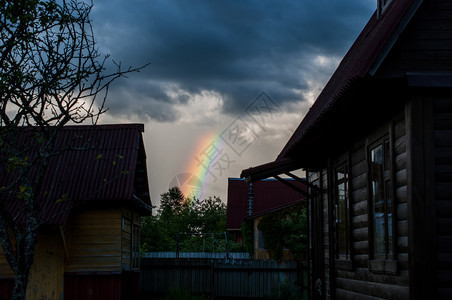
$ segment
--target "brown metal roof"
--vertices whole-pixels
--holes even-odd
[[[103,203],[100,205],[108,205],[122,203],[126,205],[133,205],[142,209],[151,205],[150,201],[142,133],[145,127],[141,124],[123,124],[119,125],[67,126],[62,129],[57,138],[55,150],[61,153],[52,157],[47,171],[44,178],[43,189],[40,196],[41,210],[41,218],[44,223],[59,224],[64,222],[72,208],[91,203]],[[16,214],[20,213],[21,206],[18,201],[9,201],[9,209]],[[2,184],[9,180],[8,173],[3,171],[0,180]],[[139,180],[141,186],[136,186]]]

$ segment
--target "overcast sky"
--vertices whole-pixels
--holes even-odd
[[[122,123],[139,122],[145,124],[145,144],[148,157],[148,172],[153,204],[158,205],[161,194],[168,190],[174,179],[186,178],[181,174],[188,173],[201,177],[202,198],[215,195],[227,200],[227,177],[238,177],[242,169],[275,160],[277,156],[345,54],[376,8],[376,0],[281,0],[277,1],[175,0],[95,0],[91,16],[99,48],[124,66],[150,64],[145,70],[115,83],[109,94],[107,105],[109,109],[101,123]]]

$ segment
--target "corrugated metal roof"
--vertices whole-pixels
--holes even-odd
[[[67,126],[62,129],[57,138],[55,149],[59,154],[51,157],[48,169],[44,177],[43,188],[40,196],[41,202],[41,217],[46,223],[57,224],[63,223],[72,208],[91,202],[99,202],[107,204],[122,202],[133,204],[137,201],[133,196],[136,171],[139,158],[145,161],[145,152],[143,148],[142,135],[145,127],[141,124],[123,124],[119,125]],[[19,201],[15,200],[9,204],[10,209],[17,214],[21,208]],[[151,205],[147,186],[147,193],[137,196],[146,204]],[[4,174],[11,176],[3,169],[1,178],[2,182],[12,180]],[[146,164],[142,164],[138,167],[146,169]]]
[[[253,200],[252,215],[260,214],[276,208],[287,207],[285,206],[301,202],[306,199],[304,195],[302,195],[289,187],[275,179],[264,179],[266,180],[257,181],[253,183],[252,187],[254,199]],[[249,186],[244,179],[228,178],[228,184],[227,207],[227,230],[240,229],[242,223],[245,217],[248,217],[248,190]],[[306,191],[306,186],[293,179],[284,179],[289,181],[294,185]]]

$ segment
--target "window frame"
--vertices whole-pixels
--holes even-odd
[[[130,256],[131,264],[131,269],[134,270],[139,270],[140,266],[140,232],[141,228],[140,224],[138,224],[134,222],[132,222],[131,227],[131,247],[130,245],[131,251]]]
[[[333,201],[334,199],[333,208],[334,244],[335,251],[334,255],[336,260],[341,260],[346,261],[351,260],[351,221],[350,188],[350,176],[348,160],[341,160],[340,163],[336,164],[333,169],[333,178],[334,194]],[[338,227],[338,213],[340,210],[340,205],[339,186],[342,182],[340,184],[338,177],[339,169],[344,171],[342,173],[346,174],[342,179],[345,185],[344,200],[344,212],[345,216],[343,216],[345,224],[345,227],[343,231],[340,231]],[[340,238],[339,236],[341,233],[345,235],[345,254],[339,252],[341,251],[339,242]]]
[[[122,262],[122,267],[130,271],[130,270],[134,271],[139,270],[140,266],[140,240],[141,224],[132,218],[123,215],[121,218],[121,229],[122,233],[121,240],[121,248],[123,244],[124,235],[126,235],[130,238],[128,244],[129,248],[129,252],[126,256],[130,261],[130,262],[127,268],[124,267],[128,265],[124,265]],[[130,232],[127,230],[130,225]],[[124,255],[121,252],[121,257]]]
[[[389,127],[385,127],[386,130],[376,138],[367,143],[366,151],[366,155],[368,163],[368,225],[369,247],[369,268],[373,273],[393,274],[397,274],[397,244],[396,225],[397,223],[395,185],[395,178],[394,174],[395,170],[394,155],[393,130],[392,122]],[[381,145],[383,150],[388,153],[383,153],[383,172],[382,176],[383,180],[384,204],[385,231],[384,242],[384,254],[375,253],[375,249],[376,243],[374,229],[375,231],[374,199],[373,194],[372,161],[371,152]],[[388,223],[387,208],[390,207],[391,215],[391,229],[387,225]],[[388,241],[390,232],[392,236],[392,243],[389,245]],[[385,189],[388,183],[390,184],[389,190]],[[388,198],[390,198],[390,205],[388,205]],[[387,148],[385,146],[387,142]]]

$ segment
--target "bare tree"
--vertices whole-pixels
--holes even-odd
[[[101,55],[96,47],[91,21],[89,15],[94,3],[81,0],[0,0],[0,68],[1,72],[0,85],[0,168],[3,178],[0,185],[0,238],[5,256],[15,275],[15,285],[12,299],[24,299],[30,270],[32,264],[40,221],[38,217],[43,178],[52,155],[57,155],[54,151],[55,141],[61,128],[69,123],[97,122],[99,116],[105,112],[105,103],[109,86],[114,80],[131,72],[138,71],[144,67],[122,70],[120,64],[110,64],[115,66],[114,72],[106,74],[106,67],[110,57]],[[20,213],[12,214],[6,202],[11,199],[21,203]]]

